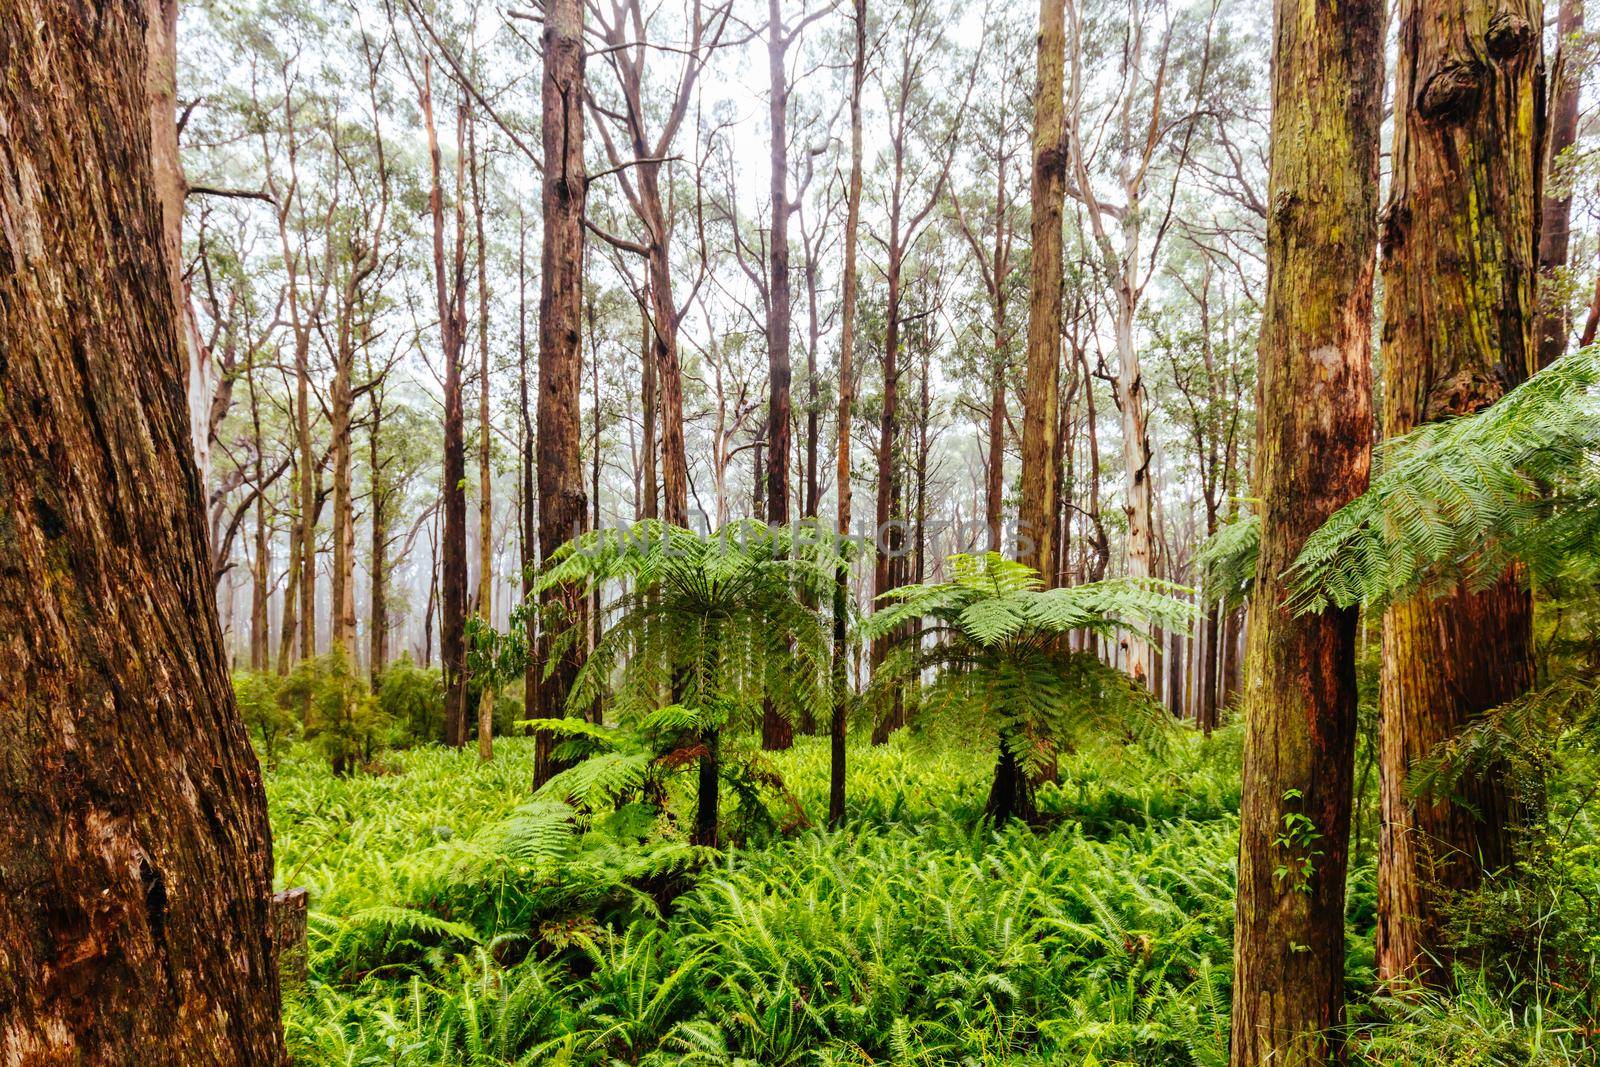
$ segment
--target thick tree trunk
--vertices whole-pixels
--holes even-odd
[[[847,196],[847,214],[844,236],[836,459],[837,503],[836,530],[841,541],[850,536],[852,497],[851,436],[854,400],[854,352],[858,291],[858,233],[862,195],[863,137],[862,103],[867,47],[867,0],[855,0],[853,25],[855,40],[850,103],[851,167]],[[845,816],[846,732],[850,697],[848,623],[850,566],[841,560],[836,569],[833,601],[832,704],[830,723],[830,764],[829,825],[835,829],[842,825]]]
[[[1048,581],[1055,564],[1055,535],[1059,473],[1057,445],[1059,372],[1062,325],[1063,240],[1062,221],[1065,190],[1066,154],[1063,147],[1065,24],[1063,0],[1041,0],[1032,157],[1032,245],[1022,448],[1021,493],[1017,539],[1017,560],[1037,570]],[[991,464],[996,449],[991,441]],[[996,486],[991,472],[991,495]]]
[[[546,163],[542,187],[544,225],[541,276],[538,427],[537,431],[540,551],[542,559],[583,530],[588,511],[581,459],[582,314],[584,215],[587,184],[583,151],[583,8],[580,0],[549,0],[544,31],[543,141]],[[577,643],[554,663],[540,687],[540,717],[562,717],[583,655]],[[568,626],[585,626],[587,601],[578,587],[565,587],[545,593],[546,605],[560,604]],[[556,769],[551,757],[551,737],[541,733],[536,752],[535,785],[543,784]],[[541,633],[539,662],[549,661],[552,634]]]
[[[1405,0],[1400,5],[1397,87],[1393,186],[1383,219],[1385,432],[1392,437],[1424,423],[1481,410],[1524,379],[1537,358],[1534,331],[1540,172],[1541,8],[1530,0],[1507,4],[1485,0]],[[1404,781],[1417,760],[1482,712],[1523,693],[1531,681],[1531,600],[1520,576],[1509,574],[1487,591],[1395,604],[1385,616],[1381,678],[1380,772],[1383,824],[1379,871],[1378,969],[1384,981],[1442,983],[1450,976],[1438,910],[1446,895],[1476,885],[1483,872],[1507,860],[1506,797],[1496,774],[1465,785],[1467,804],[1407,800]]]
[[[1385,6],[1378,0],[1329,5],[1317,0],[1283,0],[1276,6],[1268,245],[1269,281],[1261,334],[1256,496],[1262,501],[1262,535],[1250,651],[1234,961],[1231,1062],[1236,1067],[1340,1063],[1344,970],[1344,911],[1356,722],[1355,611],[1299,616],[1285,604],[1284,573],[1311,532],[1367,485],[1371,436],[1370,348]]]
[[[152,169],[145,13],[137,2],[112,2],[86,14],[66,5],[20,0],[7,6],[0,67],[0,273],[0,677],[0,793],[7,798],[0,847],[0,1062],[23,1064],[278,1064],[283,1054],[278,1022],[278,978],[267,927],[272,858],[260,772],[233,702],[214,605],[202,499],[183,402],[183,353]]]
[[[1572,167],[1563,157],[1575,142],[1582,85],[1580,74],[1581,57],[1575,61],[1571,49],[1584,30],[1584,0],[1561,0],[1557,25],[1558,44],[1550,80],[1550,123],[1544,151],[1543,174],[1548,184],[1542,199],[1539,241],[1539,267],[1538,320],[1535,331],[1538,369],[1549,365],[1564,353],[1570,328],[1567,300],[1562,285],[1561,270],[1567,265],[1571,235]]]

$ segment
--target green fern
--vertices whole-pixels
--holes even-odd
[[[933,674],[919,694],[925,713],[984,723],[999,731],[1000,741],[1031,775],[1041,773],[1052,764],[1060,745],[1088,737],[1128,738],[1156,734],[1170,717],[1144,689],[1090,654],[1068,651],[1063,637],[1074,630],[1105,635],[1154,624],[1184,628],[1194,619],[1194,608],[1176,595],[1187,590],[1163,581],[1120,578],[1073,587],[1045,589],[1034,570],[992,552],[981,555],[956,555],[948,560],[949,581],[901,587],[884,595],[882,607],[860,625],[863,640],[897,636],[897,644],[877,670],[864,700],[868,709],[884,706],[896,691]],[[913,619],[925,623],[916,641],[906,639]]]
[[[1376,458],[1376,472],[1368,491],[1331,517],[1306,543],[1290,574],[1299,611],[1318,611],[1328,605],[1378,607],[1413,594],[1440,594],[1459,585],[1482,589],[1499,580],[1513,563],[1525,565],[1535,580],[1560,579],[1591,584],[1600,573],[1600,346],[1570,353],[1476,415],[1427,425],[1384,444]]]

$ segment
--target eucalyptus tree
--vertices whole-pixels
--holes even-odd
[[[6,815],[0,828],[0,860],[8,904],[0,913],[0,1058],[17,1063],[281,1063],[277,959],[268,930],[272,857],[261,773],[236,707],[213,601],[200,483],[185,406],[182,326],[152,159],[147,30],[152,4],[111,3],[87,18],[56,3],[11,5],[0,63],[1,181],[0,290],[0,523],[7,543],[0,571],[0,660],[11,683],[0,688]]]
[[[1394,175],[1383,217],[1384,319],[1382,337],[1384,433],[1395,437],[1425,423],[1478,411],[1528,376],[1538,363],[1535,294],[1542,144],[1533,119],[1542,101],[1542,4],[1454,0],[1406,0],[1397,7],[1400,46],[1396,80]],[[1491,586],[1393,603],[1384,616],[1380,758],[1384,849],[1380,850],[1377,965],[1382,979],[1397,984],[1448,982],[1449,967],[1441,936],[1444,895],[1475,886],[1483,874],[1509,858],[1509,797],[1493,772],[1459,784],[1458,800],[1412,800],[1403,790],[1408,769],[1448,736],[1480,714],[1523,693],[1533,681],[1532,598],[1521,576],[1509,571]]]
[[[1381,0],[1341,5],[1286,0],[1275,8],[1269,203],[1280,205],[1268,222],[1269,280],[1261,331],[1254,495],[1261,501],[1245,711],[1246,726],[1235,931],[1231,1061],[1232,1065],[1341,1063],[1345,952],[1345,900],[1356,734],[1356,615],[1348,609],[1297,614],[1287,605],[1291,592],[1283,574],[1316,526],[1367,486],[1372,431],[1371,388],[1372,285],[1377,238],[1376,199],[1383,83],[1384,6]]]

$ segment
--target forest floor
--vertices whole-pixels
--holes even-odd
[[[697,852],[656,830],[596,825],[581,835],[529,797],[533,742],[497,739],[494,761],[433,747],[383,755],[378,772],[337,779],[308,751],[298,749],[267,777],[279,884],[311,888],[310,982],[286,994],[286,1027],[296,1062],[307,1064],[1226,1064],[1240,748],[1237,729],[1206,740],[1184,733],[1158,755],[1128,748],[1064,758],[1060,783],[1041,790],[1042,827],[993,830],[979,818],[992,767],[986,746],[898,735],[889,746],[851,745],[848,826],[825,832],[827,739],[806,737],[772,759],[811,826],[785,828],[715,856]],[[1484,992],[1401,1010],[1371,998],[1372,871],[1370,846],[1357,841],[1351,882],[1349,983],[1356,1049],[1388,1064],[1578,1063],[1581,1057],[1540,1058],[1528,1022]]]

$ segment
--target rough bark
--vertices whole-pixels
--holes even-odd
[[[0,677],[0,793],[7,798],[0,847],[0,1062],[24,1064],[278,1064],[283,1054],[278,1024],[278,979],[267,927],[272,860],[260,772],[234,705],[212,595],[202,498],[183,400],[184,358],[153,174],[145,11],[127,0],[84,12],[70,5],[19,0],[7,4],[0,46],[0,268]]]
[[[587,187],[583,150],[583,9],[579,0],[553,0],[547,5],[543,44],[545,59],[542,94],[545,167],[542,186],[543,234],[539,331],[539,393],[537,435],[540,554],[546,560],[554,550],[583,529],[588,509],[581,460],[581,397],[582,375],[581,330],[585,199]],[[539,693],[539,716],[563,717],[571,687],[581,662],[581,650],[576,644],[549,667]],[[583,626],[587,602],[576,587],[565,587],[546,592],[546,607],[561,606],[564,625]],[[554,772],[549,735],[540,735],[536,757],[535,784],[542,784]],[[550,635],[541,632],[539,662],[549,661]]]
[[[1062,222],[1067,160],[1062,143],[1065,39],[1064,0],[1041,0],[1037,57],[1032,169],[1032,243],[1022,445],[1021,492],[1016,558],[1047,577],[1053,572],[1058,483],[1057,418],[1062,321],[1063,241]]]
[[[1429,421],[1465,414],[1487,406],[1525,378],[1537,357],[1534,334],[1542,91],[1541,8],[1529,0],[1508,4],[1482,0],[1407,0],[1399,5],[1399,49],[1393,185],[1383,219],[1385,316],[1382,339],[1385,380],[1384,431],[1395,436]],[[1377,961],[1381,979],[1395,984],[1444,982],[1450,973],[1437,910],[1445,894],[1469,888],[1507,858],[1506,798],[1497,774],[1464,784],[1467,804],[1407,800],[1404,781],[1415,761],[1480,713],[1524,692],[1531,680],[1531,600],[1518,575],[1508,574],[1492,588],[1433,601],[1418,599],[1393,606],[1385,615],[1381,677],[1380,769],[1383,848],[1380,853]]]
[[[1231,1061],[1234,1067],[1339,1063],[1344,977],[1344,908],[1356,720],[1355,611],[1296,616],[1287,606],[1283,574],[1310,533],[1367,485],[1371,443],[1370,348],[1384,29],[1382,0],[1329,5],[1316,0],[1280,0],[1275,11],[1267,294],[1260,339],[1256,495],[1262,502],[1262,534],[1245,708],[1247,721],[1235,939]]]
[[[1547,366],[1564,352],[1571,324],[1561,274],[1569,259],[1572,193],[1570,166],[1563,157],[1575,142],[1582,85],[1579,70],[1569,50],[1584,28],[1584,0],[1561,0],[1557,24],[1558,43],[1549,81],[1550,122],[1543,161],[1543,173],[1548,184],[1542,199],[1539,241],[1539,306],[1535,334],[1537,345],[1537,369]]]

